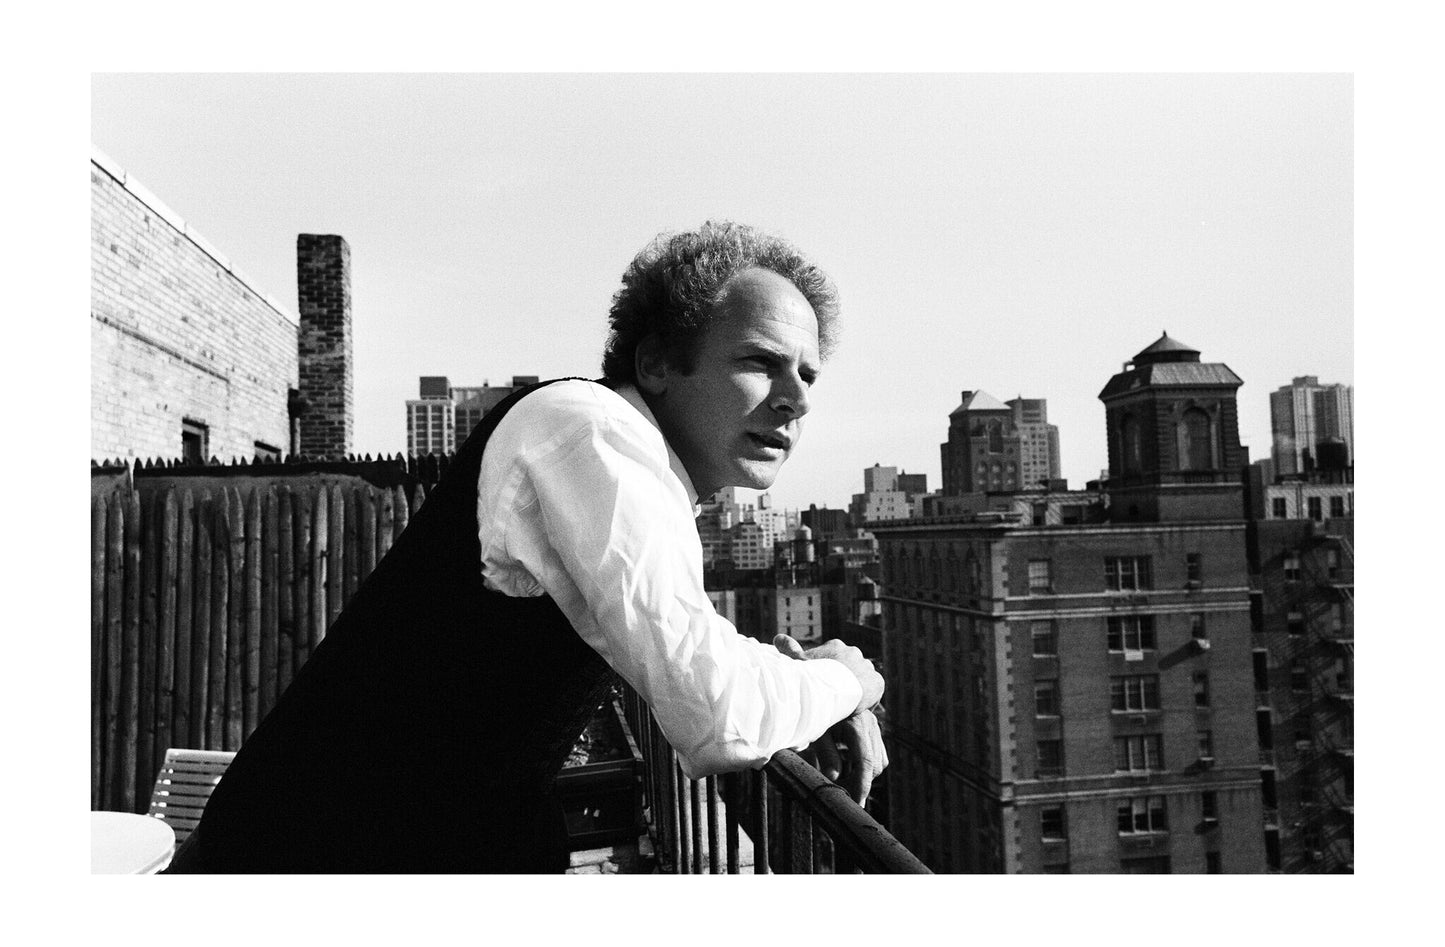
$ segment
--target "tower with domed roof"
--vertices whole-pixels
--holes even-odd
[[[1243,518],[1241,471],[1246,462],[1239,440],[1236,394],[1243,382],[1226,364],[1202,362],[1199,351],[1164,333],[1113,376],[1098,396],[1106,408],[1109,466],[1110,519],[1122,522],[1233,519]]]

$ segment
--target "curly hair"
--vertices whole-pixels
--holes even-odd
[[[836,341],[839,307],[838,292],[828,276],[787,241],[743,224],[726,221],[709,221],[693,232],[660,234],[636,255],[624,274],[609,311],[610,332],[602,362],[604,379],[620,383],[635,382],[635,349],[642,340],[656,333],[669,362],[686,374],[695,370],[697,347],[711,323],[716,303],[729,280],[740,271],[755,267],[767,269],[789,280],[810,303],[818,323],[820,358],[828,358]]]

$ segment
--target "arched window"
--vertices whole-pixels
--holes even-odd
[[[1139,473],[1143,472],[1142,437],[1141,426],[1136,416],[1132,414],[1126,414],[1122,417],[1120,426],[1121,434],[1121,448],[1123,468],[1125,473]]]
[[[1193,407],[1186,410],[1177,428],[1180,470],[1206,470],[1215,468],[1213,425],[1207,412],[1197,407]]]

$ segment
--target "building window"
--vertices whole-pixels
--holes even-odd
[[[1293,692],[1306,692],[1310,689],[1307,665],[1304,659],[1296,658],[1291,661],[1290,672],[1290,687]]]
[[[1187,581],[1196,584],[1202,581],[1202,556],[1198,553],[1188,553],[1186,556],[1186,577]]]
[[[1110,684],[1112,710],[1122,712],[1132,712],[1160,710],[1159,675],[1132,675],[1112,678]]]
[[[1323,518],[1321,497],[1316,496],[1307,497],[1307,504],[1309,519],[1320,522]]]
[[[1133,414],[1126,414],[1121,419],[1120,425],[1122,458],[1125,474],[1142,472],[1144,464],[1143,457],[1141,427],[1139,420]]]
[[[1118,807],[1118,832],[1122,835],[1160,833],[1168,831],[1165,796],[1149,796],[1121,800]]]
[[[1288,517],[1287,501],[1286,497],[1274,497],[1272,500],[1272,517],[1279,519],[1283,519]]]
[[[1283,562],[1284,581],[1299,581],[1301,578],[1301,565],[1299,555],[1291,553],[1285,556]]]
[[[1219,817],[1218,810],[1217,793],[1213,791],[1206,791],[1202,793],[1201,799],[1202,815],[1205,822],[1217,822]]]
[[[259,441],[254,442],[254,460],[258,463],[279,463],[281,460],[281,453],[280,449]]]
[[[1106,557],[1105,562],[1105,580],[1106,588],[1119,591],[1148,589],[1152,587],[1150,564],[1150,557]]]
[[[1053,656],[1057,654],[1057,638],[1054,623],[1050,621],[1031,621],[1032,652],[1034,656]]]
[[[1208,413],[1198,408],[1190,408],[1184,412],[1182,420],[1178,428],[1178,442],[1181,470],[1206,470],[1214,467],[1212,425]]]
[[[1214,746],[1212,736],[1212,730],[1199,730],[1197,733],[1197,744],[1199,757],[1206,760],[1214,758]]]
[[[1028,564],[1029,595],[1052,593],[1051,568],[1051,561],[1047,559],[1031,559]]]
[[[1346,514],[1344,497],[1336,495],[1329,498],[1330,510],[1330,518],[1343,518]]]
[[[1106,619],[1107,625],[1107,649],[1112,652],[1124,652],[1130,654],[1135,654],[1156,649],[1156,640],[1153,615],[1128,615],[1124,616],[1110,616]]]
[[[1056,777],[1062,774],[1063,768],[1061,739],[1042,739],[1037,741],[1037,763],[1036,776],[1040,778]]]
[[[1040,830],[1041,838],[1046,841],[1061,841],[1067,838],[1066,832],[1064,808],[1058,805],[1042,807],[1040,811]]]
[[[1294,636],[1299,636],[1304,635],[1306,628],[1304,613],[1296,609],[1292,609],[1287,612],[1287,634]]]
[[[1190,617],[1191,637],[1195,640],[1207,640],[1207,633],[1205,625],[1205,615],[1202,613],[1191,613]]]
[[[1192,677],[1193,681],[1194,699],[1196,707],[1205,708],[1210,705],[1209,680],[1207,672],[1194,672]]]
[[[1211,874],[1223,874],[1221,854],[1216,851],[1206,852],[1206,873]]]
[[[1147,734],[1115,738],[1116,771],[1156,771],[1164,769],[1162,757],[1162,734]]]
[[[1121,874],[1172,874],[1169,855],[1121,859]]]
[[[203,423],[189,419],[182,419],[182,459],[186,465],[203,465],[209,452],[208,443],[208,427]]]
[[[1034,688],[1035,694],[1035,710],[1036,716],[1058,716],[1060,712],[1059,707],[1059,694],[1056,680],[1043,680],[1035,682]]]
[[[1340,574],[1340,555],[1338,550],[1331,548],[1326,551],[1326,560],[1327,574],[1329,579],[1334,580],[1338,579]]]

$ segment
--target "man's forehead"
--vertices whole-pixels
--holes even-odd
[[[740,335],[768,334],[780,332],[804,331],[816,343],[818,328],[816,316],[809,301],[790,280],[770,270],[759,268],[750,268],[735,275],[726,284],[718,304],[719,321],[729,323],[733,332]]]

